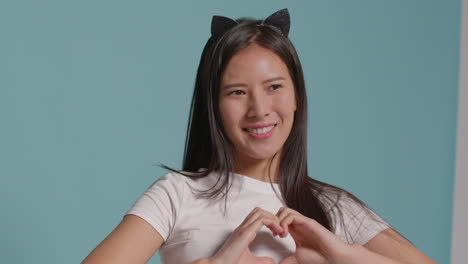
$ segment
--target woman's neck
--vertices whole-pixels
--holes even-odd
[[[236,158],[234,166],[234,172],[240,174],[262,181],[266,182],[270,182],[270,177],[272,183],[278,183],[279,175],[279,162],[280,158],[279,152],[278,154],[269,159],[253,159],[248,157]]]

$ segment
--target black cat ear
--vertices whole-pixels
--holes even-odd
[[[213,16],[211,24],[211,34],[213,37],[217,37],[221,36],[227,31],[238,24],[238,22],[229,18],[222,16]]]
[[[262,23],[263,24],[269,25],[278,28],[285,37],[288,37],[289,32],[290,28],[290,18],[289,13],[287,9],[283,9],[274,13],[265,19]]]

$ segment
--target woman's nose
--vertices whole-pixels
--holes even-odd
[[[252,93],[249,99],[248,114],[246,115],[250,118],[258,117],[256,118],[267,116],[270,114],[271,109],[269,100],[267,96],[263,94]]]

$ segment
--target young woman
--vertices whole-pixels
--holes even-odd
[[[115,229],[82,263],[146,263],[159,249],[163,263],[171,264],[198,263],[231,264],[276,263],[288,264],[297,263],[408,263],[435,263],[410,243],[358,199],[347,191],[310,178],[307,169],[307,98],[302,69],[296,51],[288,38],[289,28],[289,14],[285,8],[262,20],[242,19],[234,20],[218,16],[213,17],[211,28],[212,35],[204,48],[198,70],[192,104],[182,171],[173,170],[157,181],[138,199]]]

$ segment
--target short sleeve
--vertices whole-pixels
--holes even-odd
[[[153,184],[145,191],[125,214],[126,215],[131,214],[136,215],[144,219],[158,231],[165,241],[167,240],[176,221],[177,217],[180,213],[180,208],[182,203],[185,184],[183,176],[175,173],[168,173],[162,177]]]
[[[351,244],[355,243],[357,244],[364,245],[370,240],[382,231],[390,227],[390,225],[378,215],[369,208],[361,205],[347,195],[343,195],[338,203],[339,206],[335,208],[335,214],[339,216],[335,219],[339,220],[343,219],[343,222],[339,221],[335,221],[335,232],[342,240]],[[341,213],[336,214],[339,207]]]

